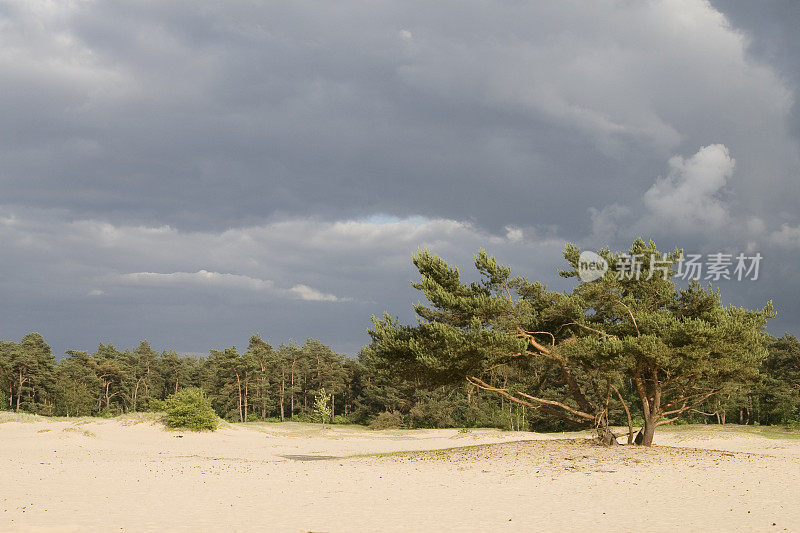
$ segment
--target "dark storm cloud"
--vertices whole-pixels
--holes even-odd
[[[379,212],[470,218],[499,230],[506,224],[586,224],[586,216],[574,217],[592,202],[631,201],[672,152],[720,141],[734,151],[748,175],[763,163],[761,146],[750,148],[752,126],[763,120],[762,144],[783,142],[780,120],[789,95],[769,71],[745,61],[738,40],[713,11],[697,1],[622,7],[602,2],[590,6],[459,3],[180,3],[145,2],[50,5],[8,4],[5,13],[3,173],[5,203],[61,207],[104,218],[167,222],[185,227],[221,227],[279,214],[312,212],[335,218]],[[777,186],[786,184],[785,168],[769,169]],[[755,97],[770,99],[750,108]]]
[[[800,35],[797,30],[800,19],[800,3],[793,0],[771,0],[760,2],[753,2],[745,0],[713,0],[712,4],[726,15],[734,26],[745,32],[750,41],[747,51],[756,59],[769,64],[774,71],[795,87],[800,83]],[[795,136],[800,135],[800,108],[795,100],[792,112],[792,130]]]
[[[757,288],[730,287],[731,300],[753,306],[776,294],[784,311],[776,327],[795,329],[800,269],[793,263],[800,245],[796,86],[797,10],[792,3],[771,2],[763,11],[729,0],[708,3],[698,0],[668,0],[638,3],[390,2],[6,2],[0,4],[0,210],[3,337],[17,337],[31,328],[50,332],[60,348],[108,339],[130,344],[143,335],[189,351],[239,341],[254,329],[278,337],[317,335],[352,353],[361,342],[370,312],[407,312],[412,297],[410,253],[426,244],[464,266],[476,248],[486,246],[530,276],[553,281],[560,245],[566,238],[593,248],[608,243],[621,247],[641,232],[694,250],[764,250],[770,268]]]

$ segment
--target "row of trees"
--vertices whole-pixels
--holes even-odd
[[[495,427],[507,429],[562,430],[577,426],[545,411],[515,402],[492,390],[519,390],[554,398],[564,393],[557,372],[525,373],[503,364],[492,368],[482,377],[490,392],[464,381],[447,384],[431,383],[424,375],[410,376],[389,370],[374,346],[365,347],[356,359],[346,359],[313,338],[301,346],[292,343],[273,348],[255,334],[245,352],[241,354],[234,348],[212,351],[209,358],[183,357],[172,351],[156,352],[144,341],[134,350],[118,351],[114,346],[101,344],[94,353],[71,351],[57,362],[41,335],[33,332],[18,342],[0,342],[0,409],[66,416],[107,415],[162,408],[162,401],[177,391],[192,387],[202,387],[210,398],[218,415],[231,421],[262,419],[309,419],[323,388],[330,397],[331,419],[368,424],[381,414],[392,427]],[[758,380],[748,385],[733,385],[687,412],[685,420],[696,422],[755,424],[798,424],[800,420],[800,342],[794,336],[768,339],[768,354],[761,365]],[[643,425],[643,416],[636,406],[633,386],[622,387],[620,393],[631,406],[632,422]],[[610,423],[627,425],[626,412],[619,406],[609,408]]]
[[[302,346],[291,343],[274,348],[257,335],[252,336],[246,351],[240,354],[235,347],[211,351],[207,358],[181,357],[173,350],[157,352],[144,340],[133,350],[120,351],[111,344],[100,344],[94,353],[70,350],[57,362],[41,334],[30,333],[17,342],[3,341],[0,345],[0,400],[6,409],[64,416],[114,414],[158,408],[167,397],[186,387],[202,387],[210,397],[219,415],[232,420],[264,419],[273,416],[283,419],[307,414],[312,410],[315,395],[324,388],[331,394],[332,409],[347,414],[352,408],[353,400],[348,376],[353,372],[353,363],[315,339],[308,339]]]
[[[477,398],[467,393],[464,386],[452,387],[433,386],[419,381],[398,379],[378,367],[371,348],[365,348],[356,359],[347,359],[316,339],[308,339],[301,346],[292,342],[273,347],[258,335],[251,336],[246,350],[241,352],[235,347],[211,351],[208,357],[181,356],[173,350],[158,352],[143,340],[136,349],[121,351],[111,344],[100,344],[94,352],[70,350],[58,361],[40,333],[29,333],[18,342],[4,341],[0,343],[0,409],[63,416],[111,416],[124,413],[163,409],[165,399],[182,390],[195,387],[203,388],[219,417],[235,422],[259,420],[310,420],[314,412],[319,410],[319,398],[325,397],[331,421],[369,423],[381,413],[393,413],[395,426],[420,427],[470,426],[522,427],[505,401],[492,398]]]

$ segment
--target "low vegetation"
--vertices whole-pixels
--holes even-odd
[[[188,429],[193,431],[216,430],[219,422],[218,418],[209,400],[200,388],[186,388],[169,397],[164,404],[166,413],[165,422],[167,426],[173,428]]]

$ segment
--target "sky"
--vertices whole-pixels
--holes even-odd
[[[86,1],[0,0],[0,338],[17,340],[29,331],[41,332],[59,357],[68,349],[92,350],[102,341],[127,349],[145,338],[156,348],[195,354],[233,345],[243,348],[256,331],[273,344],[314,337],[351,356],[367,343],[371,315],[385,312],[413,322],[412,304],[422,297],[409,285],[417,276],[410,257],[419,248],[431,249],[470,275],[474,253],[482,247],[521,274],[560,290],[572,285],[556,275],[565,241],[588,249],[626,249],[637,235],[654,239],[661,249],[684,248],[687,253],[762,254],[758,280],[722,282],[725,303],[759,308],[772,298],[778,314],[768,328],[773,334],[800,333],[800,109],[797,104],[800,77],[800,3],[789,0],[515,1],[510,0],[229,2],[186,0]]]

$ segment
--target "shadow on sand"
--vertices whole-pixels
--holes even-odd
[[[326,460],[339,459],[341,458],[336,456],[320,455],[282,455],[281,457],[291,460],[296,461],[317,461]]]

